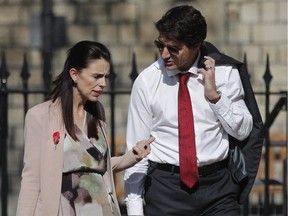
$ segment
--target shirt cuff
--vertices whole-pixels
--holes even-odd
[[[139,200],[135,201],[128,201],[126,202],[127,212],[128,216],[133,215],[144,215],[143,208],[143,202],[142,200]]]
[[[210,103],[210,108],[211,106],[212,110],[221,115],[223,115],[228,112],[230,104],[231,104],[230,100],[228,99],[226,95],[221,94],[221,98],[219,100],[216,104]]]

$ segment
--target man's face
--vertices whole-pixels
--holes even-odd
[[[156,46],[159,50],[161,56],[164,61],[165,67],[168,69],[173,70],[177,69],[181,71],[186,71],[191,67],[195,60],[198,54],[198,47],[193,48],[189,48],[183,43],[179,41],[168,39],[164,37],[159,36],[157,40],[154,41],[154,42]]]

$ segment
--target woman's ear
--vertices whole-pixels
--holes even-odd
[[[78,73],[76,69],[75,68],[71,68],[69,72],[70,74],[70,76],[75,84],[77,83],[78,75]]]

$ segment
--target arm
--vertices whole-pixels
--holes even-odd
[[[202,74],[204,78],[204,93],[210,104],[211,109],[212,109],[223,127],[228,134],[241,141],[248,137],[252,129],[253,123],[252,117],[244,101],[244,92],[238,70],[232,67],[227,66],[219,67],[215,72],[215,60],[209,56],[205,56],[205,60],[204,64],[210,67],[202,68],[198,69],[198,72]],[[221,91],[221,96],[219,95],[218,91]]]
[[[127,129],[127,149],[130,150],[133,148],[137,140],[141,140],[145,138],[150,136],[152,125],[152,114],[149,103],[149,98],[147,94],[149,91],[145,84],[145,80],[141,79],[141,73],[134,83],[132,91],[128,114]],[[127,207],[127,211],[128,215],[143,215],[143,204],[144,184],[146,176],[148,165],[148,160],[149,159],[145,158],[132,167],[126,170],[124,178],[125,184],[125,203]]]
[[[147,156],[150,152],[151,148],[150,146],[151,142],[153,142],[155,138],[151,137],[149,139],[138,142],[135,147],[128,151],[123,155],[118,157],[112,157],[111,159],[111,163],[113,171],[116,172],[123,171],[123,170],[131,167],[140,161]]]
[[[226,78],[226,84],[218,89],[222,92],[220,100],[215,104],[210,103],[210,105],[214,112],[217,116],[223,127],[228,134],[241,141],[248,137],[252,129],[253,123],[252,115],[250,113],[244,101],[244,92],[242,84],[240,78],[238,70],[232,68],[228,74]]]
[[[22,176],[21,187],[19,196],[18,201],[17,211],[16,215],[34,215],[35,210],[40,191],[40,154],[41,142],[40,131],[43,126],[40,120],[35,116],[35,112],[28,111],[26,116],[24,130],[24,167],[22,172]]]

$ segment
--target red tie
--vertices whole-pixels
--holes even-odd
[[[178,103],[178,119],[179,141],[179,147],[180,169],[180,179],[187,187],[192,188],[198,180],[198,172],[196,152],[195,142],[194,123],[192,107],[190,96],[187,86],[187,82],[191,74],[187,73],[185,74],[179,74],[179,80],[180,86],[179,84]]]

